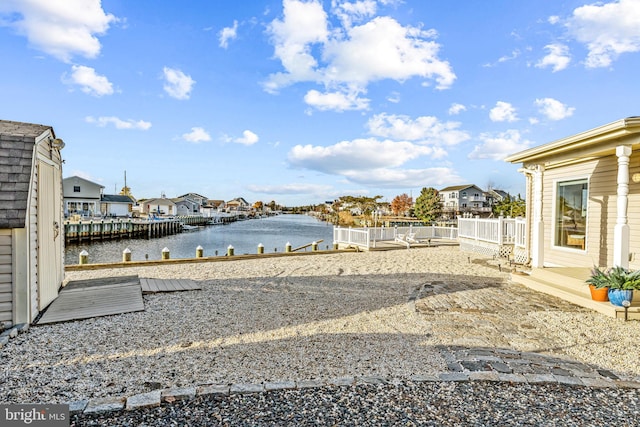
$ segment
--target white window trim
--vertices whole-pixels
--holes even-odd
[[[591,191],[591,175],[580,175],[569,177],[557,178],[552,181],[553,185],[552,197],[551,226],[551,238],[550,245],[551,249],[555,250],[581,254],[586,254],[588,251],[588,234],[590,217],[589,213],[590,203],[589,199]],[[575,181],[584,181],[585,179],[587,183],[587,213],[585,225],[585,249],[578,249],[565,246],[556,245],[557,230],[556,221],[557,196],[558,184],[561,183]]]

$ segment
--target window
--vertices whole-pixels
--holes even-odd
[[[73,192],[76,193],[82,192],[81,191],[81,187],[79,186],[74,186],[73,188]]]
[[[588,182],[585,178],[581,180],[577,180],[561,182],[557,183],[555,201],[556,205],[555,218],[556,229],[555,230],[555,245],[558,246],[583,250],[585,249],[586,235],[587,212],[588,190]]]

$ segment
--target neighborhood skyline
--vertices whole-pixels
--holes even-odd
[[[472,184],[524,195],[525,180],[514,165],[504,162],[504,156],[633,115],[638,92],[635,73],[640,64],[640,0],[511,2],[506,0],[452,6],[449,2],[382,0],[269,0],[261,2],[195,1],[188,3],[108,0],[22,1],[10,0],[0,3],[0,43],[6,62],[0,72],[0,90],[8,101],[0,105],[1,119],[50,125],[66,145],[63,151],[65,177],[77,175],[119,192],[124,185],[124,170],[133,193],[150,197],[193,192],[227,201],[237,197],[292,206],[317,204],[346,195],[383,196],[386,202],[403,193],[417,195],[421,188]]]

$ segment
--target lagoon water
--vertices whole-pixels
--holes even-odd
[[[132,260],[160,260],[163,248],[169,248],[171,258],[194,258],[198,245],[203,247],[205,257],[226,255],[229,244],[233,246],[236,255],[257,253],[258,244],[263,243],[265,253],[284,252],[286,243],[290,242],[294,249],[312,242],[323,240],[318,247],[323,250],[333,246],[333,225],[306,215],[285,214],[266,218],[241,221],[223,225],[200,227],[196,230],[159,238],[145,239],[125,239],[77,244],[68,244],[65,250],[65,265],[78,264],[79,254],[83,249],[89,253],[89,263],[121,262],[123,250],[128,247],[132,252]]]

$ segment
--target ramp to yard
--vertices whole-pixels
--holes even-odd
[[[41,317],[36,323],[38,325],[97,317],[144,310],[144,305],[140,280],[137,276],[122,276],[69,282],[60,292],[58,296],[49,306]]]

